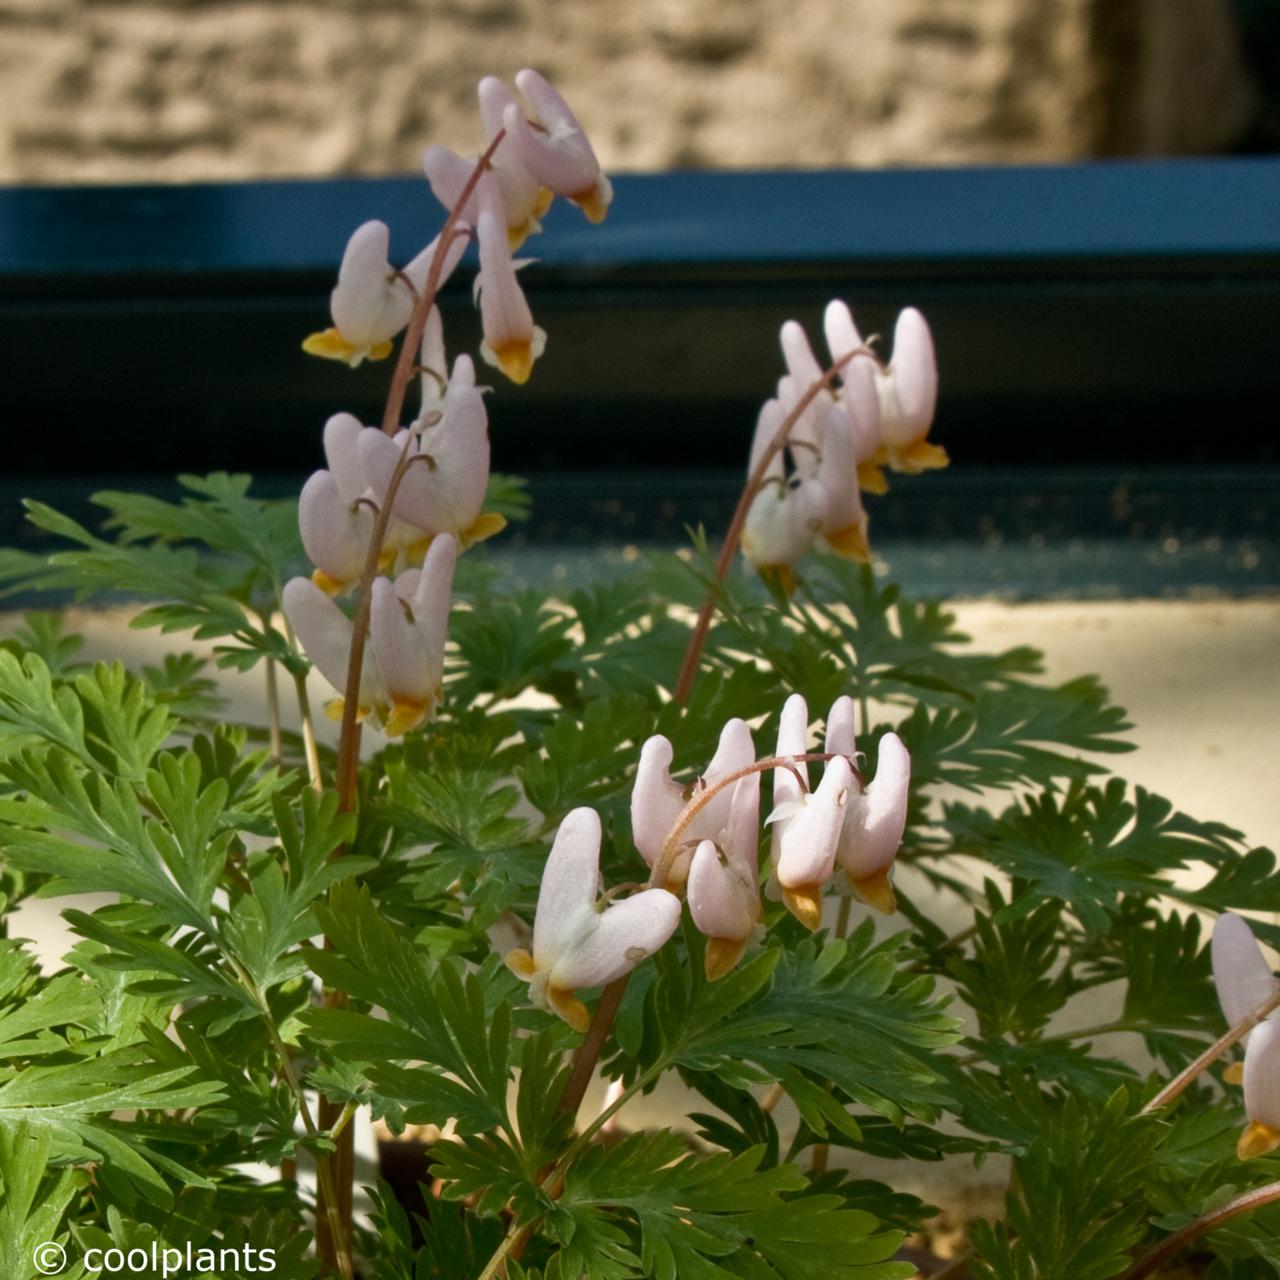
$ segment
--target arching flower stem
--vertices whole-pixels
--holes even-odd
[[[471,199],[482,176],[489,171],[489,162],[506,135],[505,130],[499,129],[479,159],[448,215],[439,237],[422,292],[417,296],[395,366],[381,425],[384,433],[394,436],[400,428],[404,402],[408,387],[414,378],[423,335],[431,309],[434,305],[446,259],[463,210]]]
[[[725,775],[692,796],[672,826],[653,865],[647,887],[652,888],[665,886],[673,862],[679,851],[680,839],[699,812],[722,791],[749,775],[779,768],[794,769],[801,762],[826,762],[836,757],[828,753],[805,753],[794,755],[768,757]],[[629,973],[604,987],[587,1031],[572,1060],[570,1074],[557,1106],[558,1113],[576,1115],[614,1021],[629,979]]]
[[[766,480],[770,463],[786,445],[790,431],[818,396],[855,356],[875,356],[865,345],[840,356],[798,399],[779,427],[772,441],[762,452],[749,476],[730,521],[716,565],[714,582],[708,590],[684,656],[673,692],[673,699],[682,706],[687,703],[724,580],[727,576],[738,548],[748,512]]]
[[[1168,1105],[1179,1097],[1197,1078],[1234,1045],[1241,1040],[1276,1009],[1280,1009],[1280,989],[1275,994],[1243,1019],[1234,1025],[1157,1093],[1142,1109],[1141,1114],[1148,1114]]]

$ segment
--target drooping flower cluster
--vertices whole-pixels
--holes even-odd
[[[441,145],[426,149],[423,168],[434,193],[447,210],[458,212],[437,285],[447,280],[472,235],[478,240],[480,268],[475,286],[483,324],[482,356],[518,384],[526,381],[545,345],[546,333],[536,325],[515,273],[521,264],[511,254],[534,232],[557,194],[577,203],[592,221],[604,219],[613,191],[580,124],[560,94],[536,71],[525,69],[515,75],[523,103],[492,75],[479,82],[479,104],[490,155],[482,172],[476,173],[479,158],[465,159]],[[332,327],[305,340],[306,352],[355,364],[389,355],[394,337],[408,324],[416,297],[425,286],[438,241],[434,241],[399,272],[389,264],[389,228],[373,220],[358,228],[349,242],[331,301]]]
[[[1276,1009],[1244,1037],[1244,1060],[1241,1072],[1228,1068],[1227,1080],[1243,1084],[1245,1109],[1250,1122],[1239,1139],[1238,1154],[1242,1161],[1266,1155],[1280,1147],[1280,1009]],[[1228,1024],[1235,1027],[1280,992],[1280,981],[1274,976],[1248,924],[1240,916],[1226,912],[1216,921],[1211,944],[1212,967],[1219,1000]]]
[[[482,510],[489,472],[490,452],[486,409],[469,357],[459,356],[441,397],[424,374],[424,411],[411,427],[393,437],[346,414],[337,414],[325,425],[324,444],[328,468],[314,473],[303,488],[298,509],[303,546],[316,567],[311,579],[292,579],[284,593],[285,613],[309,657],[336,688],[344,691],[353,624],[331,598],[354,586],[364,571],[377,512],[386,503],[397,470],[403,471],[392,499],[392,512],[377,561],[383,575],[374,582],[358,712],[389,736],[397,736],[430,717],[440,697],[450,587],[457,551],[504,528],[504,518]],[[341,700],[330,704],[331,713],[341,715]],[[434,356],[443,364],[443,348]]]
[[[824,330],[832,364],[842,367],[833,387],[823,386],[801,410],[804,397],[824,376],[801,325],[787,321],[779,334],[788,373],[779,381],[776,396],[761,406],[747,472],[752,475],[791,415],[797,414],[784,443],[769,459],[763,485],[747,514],[741,545],[748,563],[789,592],[794,587],[794,565],[819,539],[835,553],[859,562],[869,561],[868,520],[860,492],[886,493],[885,468],[911,474],[948,465],[945,450],[927,440],[937,399],[937,371],[931,332],[922,314],[913,308],[904,309],[896,323],[892,360],[884,366],[865,345],[846,304],[836,299],[825,309]]]
[[[755,749],[747,723],[733,718],[723,728],[716,753],[704,773],[689,787],[681,787],[669,775],[673,754],[671,743],[662,734],[651,737],[643,746],[632,791],[631,810],[633,836],[637,849],[653,871],[665,872],[666,887],[676,892],[685,887],[693,922],[707,938],[706,971],[713,980],[731,969],[741,956],[761,917],[758,864],[760,772],[745,772],[755,761]],[[734,774],[743,774],[735,782],[727,782]]]
[[[441,698],[450,595],[457,552],[457,541],[448,533],[433,540],[421,568],[409,568],[393,579],[378,576],[373,583],[368,636],[359,681],[358,717],[367,720],[389,737],[396,737],[420,725],[432,715]],[[283,595],[284,611],[310,660],[336,689],[345,690],[353,635],[353,621],[309,578],[296,577],[286,584]],[[339,697],[325,708],[330,717],[342,718],[343,700]]]
[[[833,704],[827,716],[824,750],[830,757],[817,787],[809,791],[807,763],[775,770],[774,808],[768,820],[771,827],[769,890],[808,928],[817,928],[821,918],[821,895],[833,876],[840,891],[855,894],[879,912],[895,911],[890,871],[905,828],[909,800],[910,756],[898,735],[891,732],[880,737],[877,775],[864,786],[855,768],[854,702],[845,695]],[[781,758],[805,754],[809,711],[801,694],[794,694],[783,707],[776,753]]]
[[[673,746],[662,734],[649,738],[642,747],[631,796],[632,836],[651,873],[649,889],[602,909],[598,876],[600,821],[591,809],[576,810],[563,824],[546,864],[534,925],[533,953],[518,948],[506,957],[511,969],[529,982],[533,999],[583,1030],[588,1016],[574,990],[602,985],[626,973],[670,938],[679,921],[679,893],[686,896],[692,921],[706,939],[705,971],[712,981],[731,971],[763,924],[759,861],[761,772],[774,770],[774,794],[768,890],[812,930],[820,925],[822,887],[838,873],[839,885],[883,912],[895,909],[889,874],[906,822],[910,762],[901,740],[891,732],[880,739],[877,778],[864,788],[854,765],[854,703],[846,697],[837,700],[827,718],[826,745],[829,755],[819,787],[810,793],[805,755],[808,715],[804,698],[793,694],[783,709],[777,756],[788,761],[757,761],[749,726],[737,718],[724,725],[713,760],[694,782],[683,787],[670,776]]]
[[[423,162],[432,189],[449,211],[445,230],[400,271],[390,265],[390,231],[381,221],[365,222],[349,238],[331,300],[332,327],[306,339],[303,350],[352,365],[389,356],[395,338],[414,318],[421,327],[421,410],[413,424],[391,436],[344,412],[331,417],[323,432],[327,467],[310,476],[300,496],[299,520],[302,541],[316,571],[288,583],[282,598],[288,620],[309,657],[338,690],[346,690],[354,624],[333,600],[365,577],[383,516],[370,608],[359,686],[359,715],[394,737],[429,718],[440,698],[450,589],[457,552],[505,528],[504,517],[483,510],[490,460],[487,412],[470,357],[459,356],[449,374],[436,293],[453,272],[473,234],[478,241],[480,269],[476,284],[484,328],[483,356],[517,382],[525,381],[545,340],[518,285],[512,254],[559,193],[579,204],[594,222],[603,218],[613,194],[588,140],[567,104],[543,77],[527,69],[515,77],[524,105],[495,78],[487,77],[478,88],[488,147],[482,163],[433,146]],[[327,708],[340,716],[341,698]]]

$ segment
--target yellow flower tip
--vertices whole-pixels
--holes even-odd
[[[1238,1159],[1244,1161],[1268,1155],[1280,1146],[1280,1130],[1253,1121],[1249,1124],[1240,1137],[1237,1150]]]
[[[591,223],[597,224],[603,221],[607,215],[609,205],[609,201],[603,198],[598,188],[592,188],[591,191],[570,197],[579,207]]]
[[[1243,1061],[1236,1061],[1227,1065],[1222,1074],[1222,1082],[1229,1085],[1239,1086],[1243,1084],[1244,1070]]]
[[[495,512],[483,512],[473,524],[458,533],[459,541],[463,549],[494,536],[504,530],[508,523],[505,517]]]
[[[390,713],[384,721],[383,732],[387,737],[398,737],[422,724],[427,718],[430,708],[425,701],[394,699]]]
[[[337,328],[330,328],[310,335],[303,341],[302,348],[304,352],[321,358],[339,360],[354,368],[366,359],[374,361],[384,359],[392,353],[393,345],[389,339],[363,347],[358,347],[349,342]]]
[[[884,914],[894,914],[897,910],[895,893],[888,872],[884,871],[864,879],[851,881],[858,897],[875,911]]]
[[[350,584],[332,577],[317,567],[311,575],[311,581],[327,595],[336,596],[346,589]]]
[[[794,571],[790,565],[785,564],[758,565],[758,572],[767,585],[789,598],[794,594],[798,580]]]
[[[746,939],[737,939],[712,937],[708,939],[705,955],[704,966],[706,976],[709,981],[716,981],[731,971],[738,963],[745,950]]]
[[[860,490],[873,495],[882,495],[888,492],[889,488],[887,477],[882,464],[883,458],[877,457],[877,459],[859,463],[857,467],[857,479]]]
[[[531,342],[512,342],[493,349],[494,360],[497,366],[508,379],[519,386],[527,382],[531,374],[535,358]]]
[[[572,990],[549,985],[547,989],[547,1000],[550,1008],[578,1033],[585,1034],[589,1027],[591,1019],[588,1009]]]
[[[507,967],[518,977],[526,981],[530,980],[536,972],[536,967],[530,953],[525,948],[516,948],[506,953],[504,959]]]
[[[943,448],[924,439],[920,439],[899,450],[890,450],[887,459],[889,466],[894,470],[904,474],[917,475],[929,470],[946,468],[949,464],[949,457]]]
[[[861,564],[871,563],[871,556],[868,537],[868,522],[865,514],[860,521],[826,535],[826,539],[832,550],[842,557]]]
[[[384,547],[379,551],[377,567],[380,574],[386,573],[394,563],[397,554],[395,549]]]
[[[554,192],[545,186],[541,186],[538,191],[532,212],[531,220],[540,220],[550,208],[554,200]]]
[[[348,361],[354,349],[343,337],[338,328],[330,328],[310,335],[302,342],[302,349],[305,353],[322,358]]]
[[[416,540],[403,549],[404,561],[405,565],[411,567],[419,566],[424,562],[426,553],[435,535],[430,534]],[[396,555],[395,551],[383,555],[390,554],[386,568],[390,566]]]
[[[336,697],[325,704],[323,710],[325,717],[331,721],[338,723],[342,722],[345,706],[345,699],[341,697]],[[369,711],[368,707],[358,707],[356,719],[360,722],[367,718]]]
[[[821,898],[822,888],[820,883],[789,888],[784,887],[782,891],[782,900],[789,911],[810,931],[816,931],[821,925],[822,913]]]

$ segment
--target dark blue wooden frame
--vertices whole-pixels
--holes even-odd
[[[740,466],[757,407],[781,371],[776,326],[794,314],[816,331],[825,300],[846,296],[866,330],[889,333],[896,308],[912,302],[928,312],[937,334],[943,389],[937,432],[964,467],[879,509],[880,529],[931,527],[940,536],[974,529],[985,500],[972,489],[981,466],[996,468],[1012,519],[1021,487],[1053,504],[1085,467],[1106,474],[1160,475],[1177,511],[1266,526],[1275,507],[1262,499],[1280,456],[1274,424],[1280,396],[1280,159],[1241,158],[1008,169],[865,172],[686,173],[619,177],[610,219],[592,228],[571,207],[554,210],[525,278],[536,315],[551,335],[547,354],[524,389],[497,385],[491,406],[497,455],[504,469],[529,472],[548,494],[564,487],[569,523],[586,508],[573,494],[604,490],[648,496],[624,536],[704,517],[712,527]],[[393,227],[395,252],[407,258],[436,231],[441,216],[424,181],[406,178],[133,188],[55,188],[0,190],[0,391],[10,486],[63,483],[78,491],[104,475],[160,480],[179,470],[251,469],[286,487],[319,462],[319,424],[337,408],[377,416],[386,366],[351,371],[303,356],[300,337],[327,324],[326,298],[346,236],[361,219],[380,216]],[[478,329],[463,272],[444,300],[459,347],[474,349]],[[1197,501],[1200,476],[1229,466],[1248,500]],[[671,504],[663,490],[698,496]],[[1094,498],[1069,509],[1097,513]]]

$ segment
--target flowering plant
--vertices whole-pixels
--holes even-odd
[[[975,1225],[946,1272],[1006,1280],[1148,1276],[1195,1241],[1210,1247],[1217,1275],[1257,1276],[1279,1266],[1280,988],[1259,942],[1280,943],[1280,928],[1234,914],[1280,908],[1272,854],[1106,773],[1128,724],[1095,679],[1046,684],[1034,651],[972,652],[946,610],[876,581],[864,494],[948,463],[929,436],[938,392],[932,333],[918,310],[901,312],[887,362],[838,300],[825,313],[826,365],[794,321],[781,329],[782,374],[760,412],[741,499],[715,559],[700,531],[689,556],[544,599],[517,588],[485,551],[523,507],[493,475],[483,376],[528,380],[545,346],[513,258],[560,195],[598,222],[613,196],[580,123],[547,80],[527,70],[479,85],[486,148],[477,160],[430,148],[423,168],[446,213],[439,236],[400,269],[380,222],[353,231],[331,299],[331,324],[305,340],[306,352],[354,365],[396,356],[380,425],[338,411],[317,434],[324,461],[293,503],[256,499],[245,476],[187,477],[181,503],[106,491],[106,536],[33,502],[31,520],[63,545],[49,557],[11,552],[0,567],[11,586],[90,593],[122,589],[149,603],[134,625],[191,634],[223,669],[267,673],[262,722],[230,724],[194,650],[140,671],[78,661],[79,639],[42,614],[0,647],[0,1256],[6,1278],[41,1274],[51,1245],[79,1277],[112,1247],[194,1267],[189,1248],[239,1253],[228,1275],[427,1277],[909,1277],[936,1211],[914,1193],[916,1162],[1001,1160],[1010,1170],[1005,1218]],[[367,1120],[431,1135],[417,1200],[353,1166],[352,1133]],[[475,242],[483,344],[448,361],[437,292]],[[63,913],[81,941],[47,974],[20,937],[24,903],[50,893],[79,899]],[[1068,1020],[1078,1000],[1104,985],[1122,993],[1114,1018],[1083,1030]],[[1140,1035],[1150,1058],[1142,1071],[1114,1056],[1118,1034]],[[341,728],[326,739],[308,679],[312,669],[331,686],[322,708]],[[1213,1082],[1206,1073],[1240,1041],[1245,1056]],[[670,1123],[636,1122],[651,1095]]]

